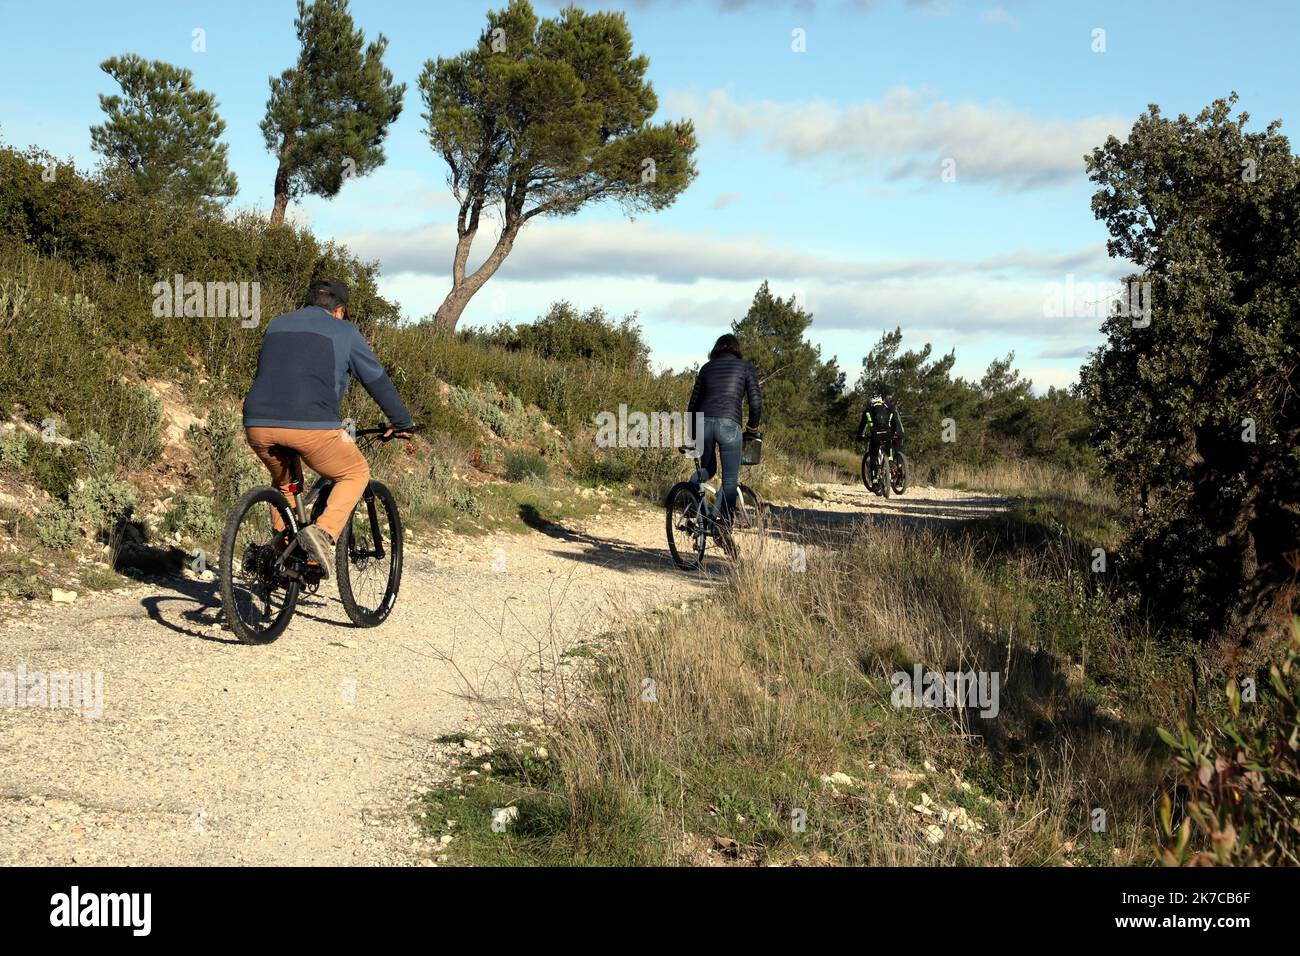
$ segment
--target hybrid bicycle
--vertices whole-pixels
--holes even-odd
[[[334,481],[320,476],[305,495],[301,460],[296,452],[285,450],[293,478],[289,489],[293,501],[275,487],[261,486],[248,490],[233,507],[222,536],[219,572],[221,598],[226,623],[243,643],[266,644],[276,640],[288,626],[303,590],[314,595],[326,573],[312,560],[297,534],[324,511]],[[392,492],[382,482],[371,480],[336,541],[335,566],[340,599],[349,618],[357,627],[375,627],[387,619],[395,604],[402,574],[403,536],[400,515]],[[383,438],[389,426],[356,430],[355,441],[367,457]]]
[[[665,499],[665,523],[669,550],[675,564],[686,571],[700,569],[710,539],[716,540],[731,558],[738,554],[732,532],[760,527],[762,517],[762,504],[757,494],[745,484],[738,482],[736,507],[729,530],[719,516],[721,482],[720,472],[715,477],[717,487],[706,481],[682,481],[672,486]],[[693,450],[692,445],[679,446],[678,451],[689,456]],[[742,458],[742,465],[755,464]]]

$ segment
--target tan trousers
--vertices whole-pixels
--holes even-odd
[[[312,470],[323,476],[334,480],[325,509],[315,524],[336,540],[347,522],[353,509],[363,494],[369,480],[369,465],[355,444],[342,429],[319,430],[253,426],[246,429],[246,438],[254,453],[269,469],[273,485],[292,499],[290,488],[292,481],[291,456],[283,453],[283,449],[293,449]],[[272,519],[277,531],[281,522],[277,513]]]

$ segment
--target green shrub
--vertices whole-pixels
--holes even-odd
[[[70,512],[80,527],[94,532],[111,531],[121,519],[129,515],[138,502],[134,488],[128,483],[105,476],[94,476],[82,482],[69,494],[67,502]]]
[[[84,463],[79,450],[74,446],[66,446],[51,442],[37,441],[29,445],[28,465],[36,485],[54,498],[64,498],[74,487],[83,470]]]
[[[162,400],[146,385],[115,381],[109,383],[104,401],[108,421],[113,427],[118,461],[128,467],[141,467],[156,461],[162,454]]]
[[[50,550],[61,551],[71,549],[81,538],[81,529],[78,520],[66,502],[56,502],[53,506],[43,510],[37,515],[37,536],[40,543]]]
[[[22,468],[27,462],[29,451],[28,447],[29,441],[28,436],[20,430],[16,429],[0,438],[0,470],[7,471],[16,471]]]
[[[505,456],[505,468],[507,478],[512,481],[520,481],[532,476],[541,480],[548,479],[550,467],[548,462],[539,454],[528,451],[508,451]]]
[[[199,495],[183,495],[176,501],[163,517],[162,528],[165,533],[179,535],[183,538],[199,541],[212,540],[218,537],[222,530],[223,522],[214,509],[214,503],[211,498]]]
[[[448,502],[455,510],[468,515],[473,518],[481,518],[484,513],[484,508],[481,502],[469,489],[455,484],[448,490],[447,497]]]
[[[1270,666],[1267,684],[1260,683],[1255,702],[1244,702],[1237,680],[1229,679],[1226,690],[1227,710],[1218,720],[1205,722],[1195,732],[1185,726],[1175,735],[1161,729],[1160,735],[1173,750],[1186,796],[1181,822],[1175,827],[1173,803],[1167,795],[1159,811],[1162,834],[1161,861],[1169,865],[1300,865],[1300,816],[1297,812],[1300,783],[1300,618],[1293,621],[1291,643],[1281,663]]]
[[[96,431],[92,430],[86,433],[78,443],[79,448],[88,474],[93,476],[110,474],[113,470],[117,455],[116,448],[102,439]]]
[[[215,506],[220,509],[228,507],[247,490],[265,481],[265,474],[260,464],[248,449],[244,436],[241,414],[235,410],[219,409],[212,411],[203,425],[191,425],[188,438],[195,451],[199,470],[212,487]]]

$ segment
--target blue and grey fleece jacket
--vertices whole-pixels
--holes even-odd
[[[341,428],[340,404],[349,386],[349,376],[357,378],[383,411],[389,424],[399,428],[412,426],[411,415],[356,324],[336,318],[323,308],[310,306],[273,318],[264,333],[255,380],[242,405],[244,427],[277,427],[320,430]]]

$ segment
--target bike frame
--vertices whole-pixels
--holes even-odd
[[[292,497],[290,513],[294,538],[291,546],[280,556],[277,565],[282,567],[291,553],[300,546],[295,538],[301,529],[310,523],[308,507],[334,486],[334,480],[320,475],[305,495],[302,491],[304,480],[300,455],[294,454],[291,463],[291,483],[288,490]],[[361,499],[366,504],[372,538],[372,549],[357,556],[382,559],[386,553],[379,527],[378,514],[374,495],[367,484]]]

